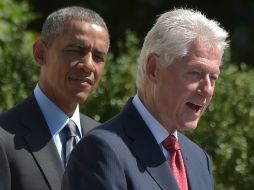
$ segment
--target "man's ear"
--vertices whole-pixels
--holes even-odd
[[[35,60],[39,66],[44,65],[45,63],[45,53],[47,49],[46,49],[47,47],[46,46],[42,40],[39,40],[35,42],[33,46],[33,55]]]
[[[156,83],[157,81],[157,77],[159,64],[158,61],[159,61],[158,59],[158,55],[154,54],[156,53],[152,53],[148,55],[147,61],[145,66],[146,76],[151,82]]]

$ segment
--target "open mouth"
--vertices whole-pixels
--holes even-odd
[[[196,112],[200,111],[201,110],[201,106],[194,104],[193,104],[189,102],[187,104],[189,108],[190,108]]]

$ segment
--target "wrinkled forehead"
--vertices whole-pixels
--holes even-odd
[[[192,55],[198,57],[202,57],[213,60],[214,59],[221,59],[222,55],[222,53],[219,47],[219,45],[213,42],[211,42],[207,40],[196,40],[192,42],[188,45],[188,56]]]

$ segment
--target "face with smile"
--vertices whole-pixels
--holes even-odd
[[[151,54],[153,62],[157,63],[154,69],[154,74],[152,80],[152,97],[151,110],[158,121],[170,132],[177,130],[182,131],[195,129],[199,120],[212,98],[214,91],[215,83],[219,76],[220,72],[220,68],[221,56],[217,48],[209,48],[200,42],[194,42],[189,46],[190,50],[189,54],[184,57],[175,59],[172,64],[166,67],[157,62],[160,61],[160,57]]]
[[[77,20],[68,21],[68,29],[63,34],[59,35],[53,39],[44,41],[39,41],[34,44],[34,56],[41,69],[39,85],[43,92],[59,107],[68,115],[71,115],[79,103],[84,102],[97,85],[103,72],[109,45],[109,38],[107,30],[102,27],[85,21]]]

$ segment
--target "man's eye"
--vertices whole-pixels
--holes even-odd
[[[197,71],[193,71],[189,73],[192,77],[193,76],[200,77],[201,75],[201,73]]]
[[[67,55],[76,59],[79,59],[83,57],[84,55],[84,51],[77,49],[69,49],[65,51],[66,55]]]
[[[215,81],[219,78],[216,76],[210,76],[210,79],[214,81]]]
[[[100,62],[105,60],[105,57],[102,55],[98,54],[94,54],[93,56],[94,60],[99,61],[100,61]]]
[[[67,52],[74,53],[80,53],[80,54],[84,52],[78,49],[71,49],[66,51],[69,51]]]

